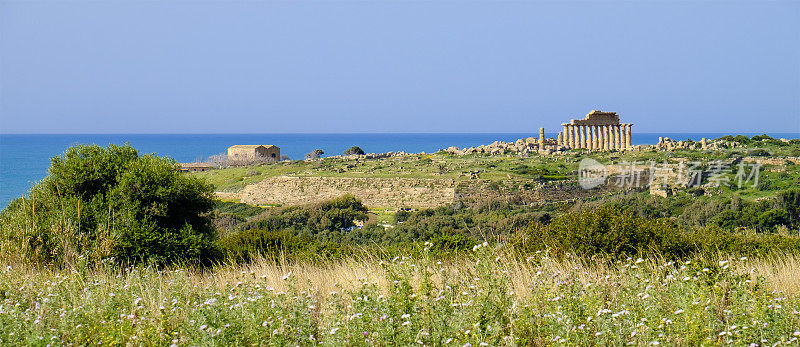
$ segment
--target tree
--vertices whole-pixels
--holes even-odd
[[[0,234],[16,242],[26,257],[32,261],[57,264],[70,262],[82,257],[94,261],[111,258],[123,264],[144,263],[164,264],[183,260],[210,261],[216,254],[214,243],[216,235],[210,217],[215,201],[211,187],[193,176],[180,173],[174,160],[150,155],[141,155],[132,147],[111,145],[107,147],[80,145],[68,148],[63,155],[52,158],[48,176],[32,188],[28,197],[15,200],[0,215]]]
[[[324,151],[320,149],[316,149],[311,152],[305,155],[305,159],[317,159],[321,157],[324,153]]]
[[[361,148],[357,146],[354,146],[344,151],[343,155],[362,155],[366,153],[361,149]]]

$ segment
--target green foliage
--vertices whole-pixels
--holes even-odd
[[[773,140],[775,139],[765,134],[761,134],[763,135],[756,135],[751,138],[754,141],[769,140]]]
[[[213,245],[216,235],[209,216],[214,204],[211,187],[197,179],[179,172],[173,160],[148,155],[140,156],[133,147],[111,145],[107,147],[78,145],[67,149],[63,155],[54,157],[47,177],[31,189],[28,197],[18,199],[2,212],[2,237],[17,245],[30,261],[46,264],[72,262],[81,257],[97,261],[109,257],[123,263],[138,263],[143,262],[161,264],[185,260],[208,261],[214,258],[216,250]]]
[[[412,213],[410,209],[405,208],[401,208],[396,212],[394,217],[396,225],[398,223],[400,223],[405,222],[409,217]]]
[[[316,149],[311,152],[305,155],[305,159],[316,159],[321,157],[324,153],[324,151],[320,149]]]
[[[343,152],[344,155],[362,155],[366,153],[358,146],[354,146],[348,149]]]
[[[671,221],[661,218],[645,218],[635,216],[632,212],[610,207],[603,207],[598,209],[567,213],[558,217],[547,225],[535,224],[523,233],[517,243],[518,247],[527,252],[547,249],[558,254],[572,253],[584,256],[599,255],[607,255],[619,257],[656,253],[672,257],[682,257],[690,252],[678,228]]]
[[[454,234],[450,235],[445,234],[441,235],[438,235],[430,239],[428,245],[431,255],[436,258],[440,258],[462,254],[470,250],[479,243],[476,240],[462,234]]]
[[[345,245],[334,243],[321,243],[308,236],[300,237],[290,232],[281,230],[277,231],[261,229],[249,229],[230,234],[220,239],[220,246],[228,260],[236,262],[248,262],[257,257],[263,257],[271,259],[304,260],[326,260],[339,259],[348,255],[352,255],[352,249]]]
[[[339,198],[324,202],[302,206],[295,206],[266,211],[240,227],[244,229],[291,230],[299,234],[316,235],[322,233],[339,231],[355,227],[354,221],[366,221],[368,209],[357,199],[351,195],[345,195]]]
[[[792,227],[796,227],[800,226],[800,189],[792,189],[779,193],[777,197],[777,202],[778,208],[781,208],[787,211],[789,222]]]
[[[747,151],[746,155],[748,156],[763,157],[767,157],[771,156],[771,154],[768,150],[762,149],[754,149]]]

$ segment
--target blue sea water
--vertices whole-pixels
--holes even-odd
[[[228,146],[236,144],[274,144],[281,148],[281,153],[293,159],[303,159],[305,154],[319,148],[329,155],[341,154],[345,149],[355,145],[374,153],[395,151],[416,152],[432,152],[452,146],[461,148],[489,144],[495,141],[509,141],[539,135],[532,133],[433,134],[427,133],[401,134],[396,133],[376,134],[60,134],[22,135],[0,134],[0,208],[4,208],[12,199],[24,195],[33,184],[45,177],[51,158],[62,153],[68,147],[75,144],[96,144],[101,145],[129,143],[143,153],[153,153],[174,158],[180,162],[193,162],[203,160],[212,155],[225,153]],[[660,134],[634,133],[632,137],[633,144],[655,144],[660,135],[680,140],[687,139],[716,138],[725,134],[704,133]],[[800,133],[768,134],[777,138],[800,138]],[[549,138],[556,134],[547,134]]]

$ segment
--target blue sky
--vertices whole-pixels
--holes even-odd
[[[518,132],[546,127],[550,131],[558,130],[561,122],[596,109],[617,111],[640,132],[800,132],[800,1],[729,2],[725,1],[677,2],[647,1],[640,2],[362,1],[271,2],[249,1],[0,1],[0,133],[173,133]]]

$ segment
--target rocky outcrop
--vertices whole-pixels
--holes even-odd
[[[575,182],[538,182],[533,180],[515,179],[496,181],[476,179],[472,180],[393,178],[312,177],[300,177],[278,176],[247,186],[236,196],[241,202],[254,205],[298,205],[329,200],[346,194],[350,194],[361,200],[367,207],[388,207],[433,208],[459,202],[469,205],[478,204],[493,200],[503,200],[526,205],[569,200],[606,193],[602,189],[588,190],[580,189]]]
[[[453,203],[455,198],[455,181],[448,179],[377,178],[323,177],[298,177],[281,176],[268,178],[260,182],[246,186],[238,195],[241,202],[254,205],[278,204],[283,205],[298,205],[329,200],[346,194],[350,194],[361,200],[367,207],[393,207],[432,208]]]

